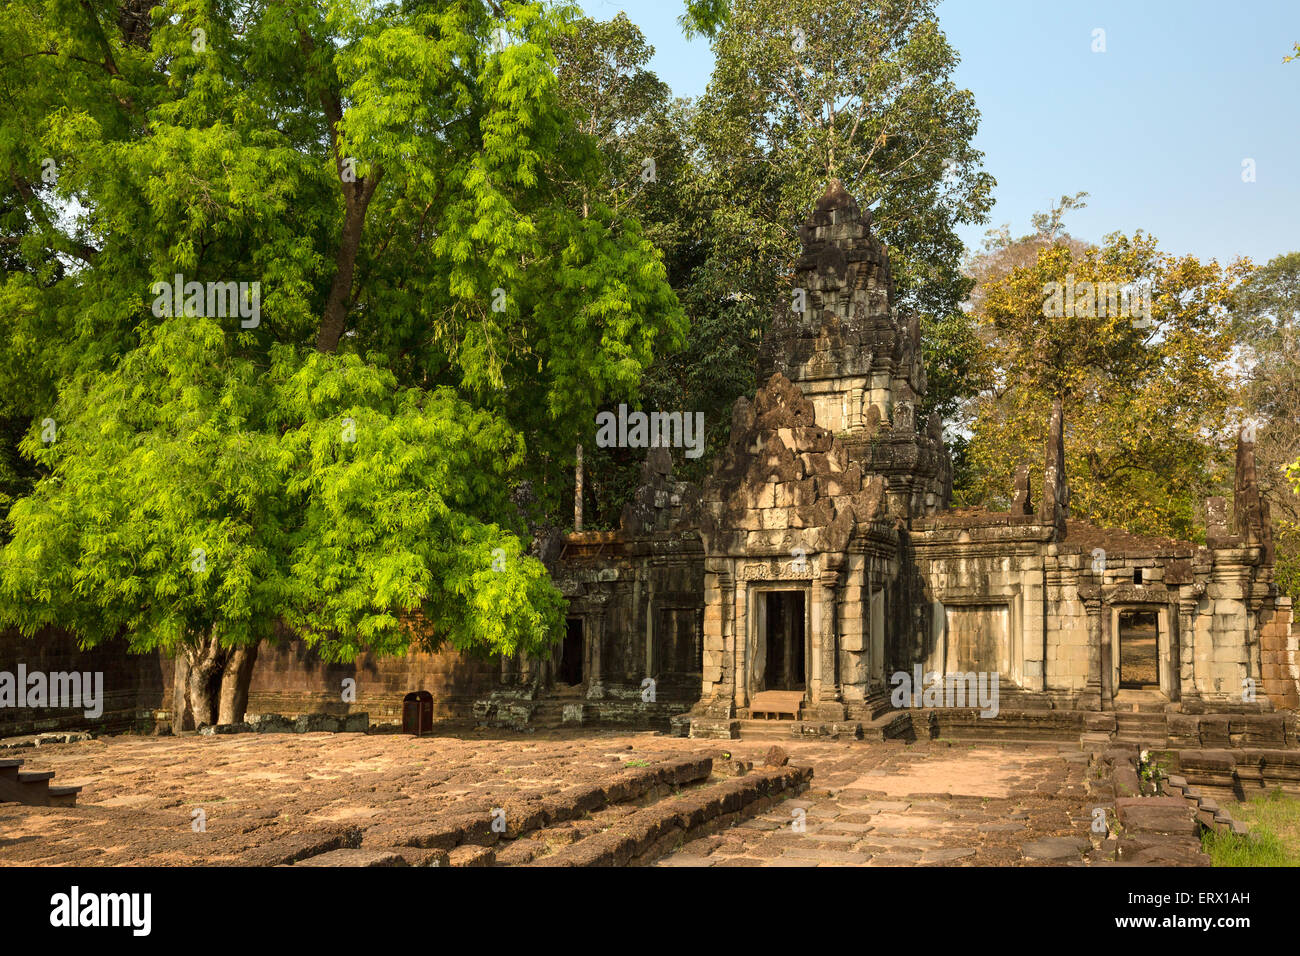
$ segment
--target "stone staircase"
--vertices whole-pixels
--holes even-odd
[[[498,863],[538,866],[614,866],[647,865],[686,842],[724,829],[770,809],[773,805],[804,790],[812,772],[808,768],[779,767],[754,770],[743,768],[740,776],[710,779],[699,786],[611,819],[611,826],[547,853],[534,855],[534,848],[517,844],[498,856]],[[604,822],[595,814],[597,824]]]
[[[1169,746],[1169,732],[1167,714],[1135,710],[1125,711],[1090,712],[1085,715],[1083,732],[1080,736],[1080,748],[1085,751],[1117,746],[1138,750],[1166,750]]]
[[[1115,714],[1116,728],[1113,738],[1113,743],[1135,745],[1140,749],[1165,749],[1168,745],[1168,725],[1165,713],[1137,712],[1117,712]]]
[[[82,786],[51,785],[55,773],[51,771],[21,771],[24,760],[13,758],[0,759],[0,803],[11,802],[34,806],[72,807]]]
[[[699,728],[693,727],[692,736],[709,736],[737,738],[759,741],[825,737],[879,742],[892,739],[915,740],[911,711],[894,709],[885,704],[868,708],[858,716],[836,720],[819,718],[815,709],[800,705],[793,717],[775,716],[761,706],[737,709],[735,718],[718,722],[720,732],[703,734],[696,732]],[[759,703],[760,693],[754,700]]]
[[[628,766],[604,782],[576,784],[544,798],[507,804],[496,812],[460,813],[412,823],[376,823],[353,843],[296,860],[296,866],[609,866],[648,865],[685,842],[744,821],[805,790],[812,775],[811,769],[777,765],[755,769],[750,762],[733,759],[726,752],[714,758],[693,756],[666,759],[647,766]]]

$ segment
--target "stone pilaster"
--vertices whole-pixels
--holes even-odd
[[[1110,709],[1110,703],[1104,691],[1104,686],[1109,682],[1102,679],[1107,665],[1104,660],[1103,645],[1102,603],[1099,587],[1079,587],[1079,595],[1086,610],[1090,650],[1088,676],[1084,696],[1084,706],[1089,709]]]
[[[820,609],[820,678],[818,698],[816,702],[817,717],[823,720],[842,720],[846,718],[839,675],[839,632],[837,614],[841,581],[841,572],[839,568],[827,568],[818,578]]]
[[[587,699],[603,699],[605,695],[603,666],[604,622],[603,615],[592,617],[590,628],[583,634],[587,645],[585,649],[588,668],[586,674],[588,687],[586,695]]]
[[[1116,650],[1112,624],[1112,614],[1104,602],[1098,599],[1100,664],[1101,710],[1114,710],[1114,697],[1117,689],[1114,685],[1115,655]]]

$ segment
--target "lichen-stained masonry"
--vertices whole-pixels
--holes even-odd
[[[1274,586],[1268,517],[1254,475],[1254,446],[1242,436],[1231,519],[1224,500],[1211,500],[1207,546],[1104,530],[1070,518],[1061,405],[1053,408],[1038,504],[1026,469],[1017,474],[1010,512],[950,508],[951,466],[937,415],[918,423],[916,409],[927,392],[918,321],[895,309],[887,250],[870,233],[870,216],[834,181],[804,226],[791,310],[782,309],[761,352],[760,388],[734,407],[730,439],[701,489],[673,479],[670,450],[650,449],[640,489],[624,511],[619,531],[570,534],[554,568],[569,603],[568,639],[557,659],[504,661],[500,688],[478,702],[475,713],[486,723],[523,724],[559,707],[561,722],[664,720],[691,736],[735,736],[757,694],[776,690],[797,695],[802,732],[857,733],[890,711],[890,677],[898,671],[998,673],[1002,711],[1086,711],[1168,707],[1190,713],[1296,708],[1300,681],[1290,603]]]

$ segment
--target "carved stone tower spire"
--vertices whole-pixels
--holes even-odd
[[[813,404],[817,424],[842,438],[851,456],[866,470],[887,478],[890,512],[901,519],[947,507],[951,470],[937,422],[918,421],[918,408],[927,388],[922,359],[920,323],[915,316],[900,315],[893,305],[894,292],[887,248],[870,233],[871,218],[837,180],[832,180],[800,231],[804,250],[795,267],[790,298],[780,303],[760,353],[760,383],[778,371],[798,387]]]

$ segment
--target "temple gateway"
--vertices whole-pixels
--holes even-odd
[[[569,604],[564,642],[550,659],[506,659],[492,689],[475,700],[474,713],[484,724],[651,722],[694,736],[734,737],[755,716],[792,719],[794,733],[887,737],[915,725],[890,699],[897,673],[997,675],[1001,721],[1079,728],[1090,710],[1262,713],[1297,706],[1298,677],[1290,602],[1273,583],[1270,524],[1255,478],[1253,443],[1240,440],[1231,518],[1224,499],[1210,500],[1207,545],[1126,534],[1070,518],[1061,405],[1053,407],[1037,502],[1025,467],[1018,472],[1009,512],[950,508],[952,468],[937,414],[921,422],[916,411],[927,390],[918,319],[896,310],[887,250],[870,232],[871,217],[834,181],[802,228],[793,310],[780,312],[761,350],[759,388],[734,406],[729,443],[701,488],[675,479],[670,449],[650,449],[639,488],[615,531],[570,533],[552,570]],[[980,719],[974,710],[944,720]]]

